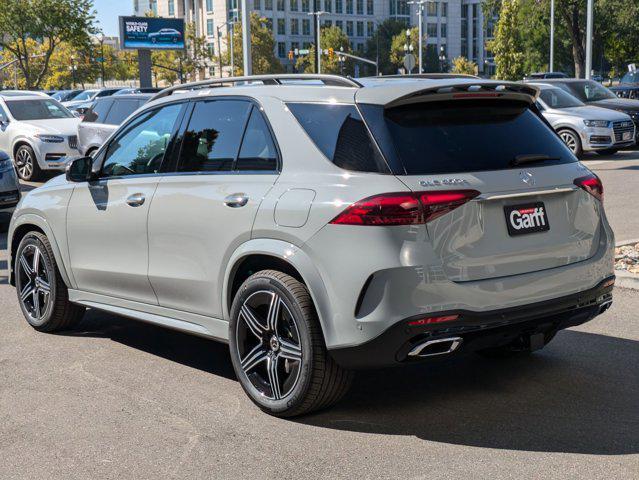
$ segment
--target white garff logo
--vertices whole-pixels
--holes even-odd
[[[544,207],[533,207],[531,208],[524,208],[511,211],[509,219],[512,226],[516,231],[524,228],[529,228],[546,226]]]
[[[519,174],[520,178],[522,182],[530,186],[534,186],[535,185],[535,181],[533,175],[528,171],[521,171]]]

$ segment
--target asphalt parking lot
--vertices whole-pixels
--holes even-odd
[[[333,409],[292,421],[272,418],[257,411],[240,389],[224,345],[93,311],[89,313],[76,330],[62,335],[39,334],[26,325],[6,276],[6,234],[0,236],[0,479],[280,478],[487,478],[639,479],[639,291],[617,289],[612,309],[588,324],[561,332],[547,348],[527,358],[488,360],[473,356],[455,358],[427,365],[359,373],[350,394]],[[589,156],[586,163],[602,177],[606,190],[606,209],[618,239],[639,238],[639,223],[634,212],[639,196],[639,153],[633,151],[611,159]]]

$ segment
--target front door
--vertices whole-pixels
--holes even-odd
[[[146,111],[130,121],[110,142],[102,158],[95,159],[102,163],[99,180],[77,185],[73,193],[68,210],[67,227],[69,250],[73,275],[80,290],[151,304],[157,304],[157,299],[151,287],[148,277],[148,238],[147,226],[148,214],[159,179],[158,175],[182,108],[182,104],[171,104],[157,109]]]
[[[220,99],[196,102],[185,133],[176,175],[163,177],[156,192],[149,216],[149,276],[161,306],[222,319],[222,282],[229,257],[238,246],[250,239],[253,222],[262,199],[272,187],[278,176],[278,156],[270,130],[259,108],[246,100]]]

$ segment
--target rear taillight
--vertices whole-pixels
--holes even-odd
[[[442,316],[428,317],[408,322],[408,326],[420,326],[424,325],[441,323],[458,320],[460,315],[448,315],[446,316]]]
[[[603,196],[604,194],[603,185],[600,179],[594,174],[590,174],[590,175],[583,177],[578,178],[574,180],[574,184],[583,189],[589,193],[602,202],[603,202]]]
[[[433,220],[455,209],[479,195],[479,191],[471,190],[453,190],[451,191],[441,191],[406,193],[392,193],[379,195],[367,198],[351,205],[330,222],[331,224],[384,226],[423,224]]]

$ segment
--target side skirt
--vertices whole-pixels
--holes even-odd
[[[216,340],[228,344],[228,323],[224,320],[175,310],[155,305],[151,305],[83,291],[69,289],[69,301],[86,307],[108,312],[129,318]]]

